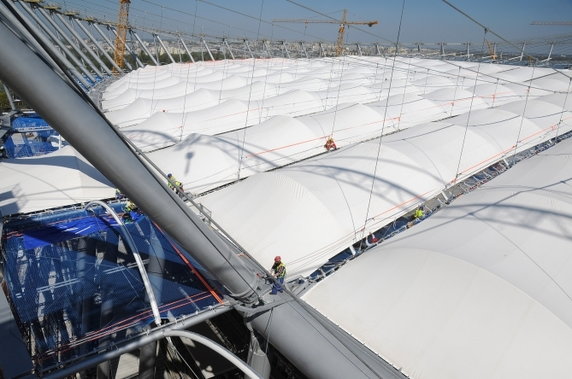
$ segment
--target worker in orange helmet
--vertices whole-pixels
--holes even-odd
[[[368,236],[370,244],[376,244],[380,241],[379,240],[375,235],[375,234],[370,232],[369,236]]]
[[[324,146],[324,149],[325,147],[327,151],[334,150],[338,149],[337,148],[337,147],[333,138],[333,137],[330,136],[327,140]]]
[[[271,294],[274,295],[279,292],[283,292],[284,279],[286,275],[286,267],[282,261],[280,256],[276,256],[274,259],[274,263],[270,271],[272,275],[275,279],[272,289]]]

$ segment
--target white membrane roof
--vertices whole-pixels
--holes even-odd
[[[103,104],[110,109],[107,113],[139,121],[133,125],[121,127],[121,131],[138,146],[165,172],[172,172],[189,192],[199,194],[236,181],[324,153],[324,142],[332,135],[342,151],[353,144],[393,133],[424,142],[411,154],[406,146],[410,141],[381,151],[394,151],[396,155],[387,159],[407,159],[414,166],[427,160],[425,154],[444,145],[441,159],[433,158],[426,175],[445,183],[451,181],[458,163],[460,178],[511,152],[565,131],[570,122],[569,110],[572,96],[542,88],[543,78],[565,82],[566,75],[536,68],[405,58],[362,57],[344,57],[309,60],[270,59],[209,62],[149,67],[132,72],[109,86],[104,94]],[[78,202],[77,194],[64,194],[58,202],[35,197],[40,193],[51,191],[48,177],[44,188],[39,183],[28,189],[18,175],[12,175],[11,161],[1,161],[0,176],[6,189],[18,188],[18,202],[8,196],[0,202],[0,211],[5,214],[35,211]],[[357,148],[352,159],[367,159],[367,164],[353,163],[366,168],[370,177],[377,148],[363,149],[367,156]],[[43,157],[28,161],[26,175],[44,177]],[[92,186],[90,196],[94,199],[109,198],[110,186]],[[467,129],[470,143],[465,144],[460,160],[461,138]],[[414,193],[431,193],[438,188],[431,184]],[[535,92],[530,90],[529,78],[539,78]],[[511,72],[510,83],[493,75]],[[60,177],[60,167],[52,165],[52,177]],[[343,241],[353,240],[346,224]],[[342,162],[345,153],[338,151],[334,163]],[[62,185],[75,176],[62,175]],[[388,183],[399,182],[398,178],[388,178]],[[333,173],[340,168],[330,163]],[[514,81],[520,76],[524,83]],[[137,108],[142,112],[126,111]]]
[[[281,255],[288,267],[288,279],[308,275],[337,253],[459,181],[500,160],[572,130],[572,100],[569,77],[551,69],[410,58],[348,57],[307,60],[276,59],[208,62],[151,67],[134,71],[106,88],[102,103],[108,117],[165,172],[172,172],[191,193],[206,195],[195,198],[211,212],[214,219],[261,263],[268,266],[275,255]],[[412,378],[516,378],[567,377],[572,370],[572,271],[569,223],[572,211],[569,183],[572,143],[567,141],[519,164],[479,190],[460,199],[407,232],[351,262],[303,295],[306,301]],[[57,152],[36,158],[0,161],[0,212],[4,215],[30,212],[113,197],[115,188],[69,146]],[[331,135],[340,149],[326,153],[323,146]]]
[[[571,240],[572,196],[570,173],[572,169],[572,141],[566,140],[556,146],[520,163],[477,190],[460,198],[414,227],[368,251],[310,289],[302,298],[409,377],[429,379],[456,378],[566,378],[572,370],[572,270]]]
[[[114,188],[110,182],[70,145],[45,156],[7,160],[0,160],[0,214],[5,215],[31,212],[88,202],[92,200],[110,198],[115,195]]]
[[[362,104],[376,108],[380,119],[402,130],[416,123],[460,114],[468,111],[501,105],[511,101],[550,94],[554,91],[567,91],[567,77],[550,69],[465,62],[451,62],[411,58],[368,57],[342,57],[344,58],[290,59],[243,60],[174,64],[158,67],[150,66],[131,72],[107,88],[103,96],[102,106],[109,120],[124,131],[143,151],[151,151],[170,146],[193,134],[215,135],[258,124],[278,115],[295,117],[327,111],[345,104]],[[385,110],[382,104],[391,105],[392,109]],[[325,128],[327,134],[335,129]],[[390,103],[384,102],[389,95]]]
[[[545,109],[545,116],[532,112],[534,118],[527,118],[507,110],[496,108],[479,110],[453,117],[443,121],[422,124],[382,138],[359,143],[271,172],[258,173],[245,180],[197,199],[210,210],[216,221],[256,258],[262,262],[270,262],[276,254],[286,256],[290,276],[308,275],[337,253],[363,238],[370,231],[375,230],[416,207],[419,203],[434,197],[447,187],[470,176],[496,162],[572,129],[572,118],[569,112],[554,114],[554,110],[542,101],[530,101],[530,109]],[[227,171],[228,180],[237,180],[237,169]],[[230,145],[232,141],[216,141]],[[227,161],[232,163],[231,153]]]

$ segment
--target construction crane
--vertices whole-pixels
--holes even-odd
[[[485,41],[489,55],[492,60],[492,61],[496,61],[497,57],[496,50],[496,44],[490,41],[485,39]]]
[[[125,53],[126,47],[125,48],[128,25],[128,20],[130,0],[119,0],[120,5],[119,10],[118,20],[116,30],[116,36],[114,46],[114,60],[118,67],[123,68],[124,66]]]
[[[345,30],[348,25],[367,25],[370,27],[374,25],[378,24],[378,21],[347,21],[347,9],[344,9],[341,20],[321,20],[299,19],[276,19],[272,22],[280,22],[303,23],[307,24],[312,23],[335,23],[339,24],[338,34],[335,51],[337,56],[341,55],[343,51],[345,40]]]

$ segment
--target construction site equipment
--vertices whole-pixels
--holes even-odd
[[[115,39],[114,48],[114,59],[116,63],[120,68],[124,68],[126,37],[127,35],[129,10],[130,0],[119,0],[120,4],[118,20],[117,25],[117,34]]]
[[[485,40],[485,41],[489,56],[490,57],[492,61],[496,61],[497,57],[496,50],[496,43],[492,42],[488,40]]]
[[[370,27],[379,23],[377,20],[371,21],[347,21],[347,9],[343,9],[342,18],[339,20],[331,19],[333,20],[321,20],[299,19],[276,19],[272,22],[282,22],[303,23],[307,24],[312,23],[338,23],[339,25],[338,33],[335,50],[336,56],[340,56],[343,51],[345,40],[345,31],[347,26],[352,25],[367,25]]]

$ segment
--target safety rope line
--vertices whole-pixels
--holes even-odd
[[[151,93],[151,107],[152,105],[150,117],[153,113],[157,113],[157,106],[159,103],[159,101],[155,102],[155,94],[157,83],[157,75],[159,70],[159,66],[155,66],[154,68],[153,66],[153,83]],[[153,40],[155,43],[155,35],[153,35]],[[159,58],[157,58],[157,62],[160,64]]]
[[[517,134],[516,139],[514,146],[513,163],[512,161],[511,167],[515,162],[516,156],[516,152],[519,142],[520,136],[526,115],[526,111],[528,103],[530,92],[530,86],[534,77],[534,72],[537,66],[533,66],[531,76],[531,78],[529,82],[529,86],[528,90],[526,94],[523,111],[522,110],[522,115],[520,121],[519,129]]]
[[[410,57],[408,61],[405,84],[404,86],[402,99],[401,100],[401,104],[397,125],[397,131],[401,130],[400,129],[401,117],[402,117],[403,109],[405,102],[405,101],[407,94],[407,88],[409,81],[410,70],[412,57]]]
[[[328,84],[326,89],[326,93],[325,100],[323,104],[323,109],[324,111],[328,109],[328,105],[330,96],[330,91],[333,78],[336,59],[330,58],[329,58],[331,65],[329,73]]]
[[[453,114],[454,107],[458,89],[459,87],[459,79],[461,71],[461,67],[459,67],[457,75],[457,78],[455,83],[455,87],[454,91],[453,100],[451,103],[451,108],[449,114],[449,116],[452,116]],[[473,98],[475,95],[476,89],[476,85],[475,83],[475,87],[473,90]]]
[[[459,172],[464,150],[470,122],[475,95],[481,66],[481,62],[479,62],[477,66],[477,72],[475,76],[474,84],[473,89],[473,95],[470,102],[469,109],[467,115],[467,119],[463,135],[460,152],[459,153],[459,157],[455,173],[455,177],[452,183],[455,183],[459,175]],[[485,43],[487,30],[485,28],[483,38],[483,44]]]
[[[273,307],[271,308],[270,308],[268,320],[266,325],[264,329],[264,333],[262,334],[266,335],[265,341],[266,341],[264,352],[267,356],[269,349],[269,348],[271,341],[271,335],[270,331],[272,330],[270,327],[272,323],[273,315],[274,311],[274,307]]]
[[[382,68],[382,75],[380,83],[380,89],[378,93],[379,95],[377,99],[377,101],[381,101],[383,93],[384,86],[386,79],[385,80],[386,71],[388,67],[387,62],[387,57],[385,56],[383,57],[384,61]],[[377,66],[376,68],[376,76],[377,74]]]
[[[369,218],[369,214],[372,201],[373,194],[375,183],[377,179],[377,172],[381,153],[382,143],[385,127],[385,119],[387,118],[387,114],[389,106],[389,101],[393,80],[394,70],[396,61],[396,57],[399,49],[399,43],[401,34],[401,30],[405,6],[406,0],[403,0],[399,24],[397,35],[397,39],[395,49],[392,65],[388,90],[388,94],[386,101],[382,125],[378,142],[377,153],[377,157],[375,161],[372,178],[366,210],[365,218],[364,223],[364,230],[362,233],[362,238],[364,237],[366,224]]]
[[[267,59],[266,64],[267,62],[266,73],[263,89],[262,99],[260,102],[260,106],[258,107],[262,109],[262,111],[266,109],[264,105],[264,103],[267,99],[266,98],[266,93],[268,81],[268,77],[270,73],[271,69],[271,65],[274,61],[271,55],[270,51],[268,51],[269,59]],[[259,123],[262,123],[262,119],[263,117],[262,112],[259,112]],[[272,26],[270,40],[272,40],[273,36],[273,32],[274,28]],[[272,65],[272,71],[274,74],[274,65]],[[268,110],[266,116],[267,118],[268,116]],[[263,41],[263,46],[265,43],[265,41]],[[277,94],[276,91],[275,94]]]
[[[568,96],[570,92],[572,83],[572,76],[569,80],[568,88],[566,93],[562,107],[561,115],[560,117],[560,121],[558,122],[558,126],[556,134],[556,139],[557,141],[558,137],[559,130],[563,120],[563,117],[568,99]]]
[[[185,135],[187,135],[183,132],[185,131],[187,113],[186,109],[187,99],[189,94],[188,92],[188,88],[190,80],[189,79],[191,66],[195,67],[191,63],[187,63],[186,77],[185,84],[184,96],[183,105],[183,110],[181,113],[181,122],[180,131],[179,142],[182,142],[184,134]],[[195,72],[197,71],[196,69]]]
[[[195,12],[193,16],[192,33],[192,35],[195,35],[195,30],[196,22],[198,11],[198,0],[195,0]],[[193,92],[195,92],[197,88],[198,73],[199,69],[195,69],[195,77],[194,81]],[[201,65],[204,64],[204,61],[202,61]],[[192,56],[192,51],[190,53]],[[144,1],[146,0],[142,0]]]
[[[237,175],[236,179],[237,183],[241,178],[242,165],[244,157],[243,156],[245,148],[246,139],[247,135],[249,113],[251,105],[252,94],[254,85],[254,78],[257,59],[253,56],[252,72],[251,70],[250,84],[247,109],[245,120],[245,124],[243,130],[242,141],[238,140],[237,141],[237,145],[239,145],[241,149],[237,149],[238,159]],[[260,10],[260,14],[257,35],[257,39],[259,38],[261,26],[263,10],[264,8],[264,0],[262,0]],[[237,134],[237,139],[239,138],[238,132]]]
[[[495,85],[495,89],[493,93],[492,99],[492,103],[491,107],[493,107],[494,109],[496,97],[497,90],[498,92],[498,87],[500,79],[497,78],[496,84]]]
[[[336,120],[338,111],[339,101],[341,90],[344,71],[345,61],[345,54],[342,58],[340,73],[339,78],[338,89],[336,99],[336,103],[334,109],[334,113],[331,130],[330,132],[330,136],[333,137],[335,128],[336,128]]]

